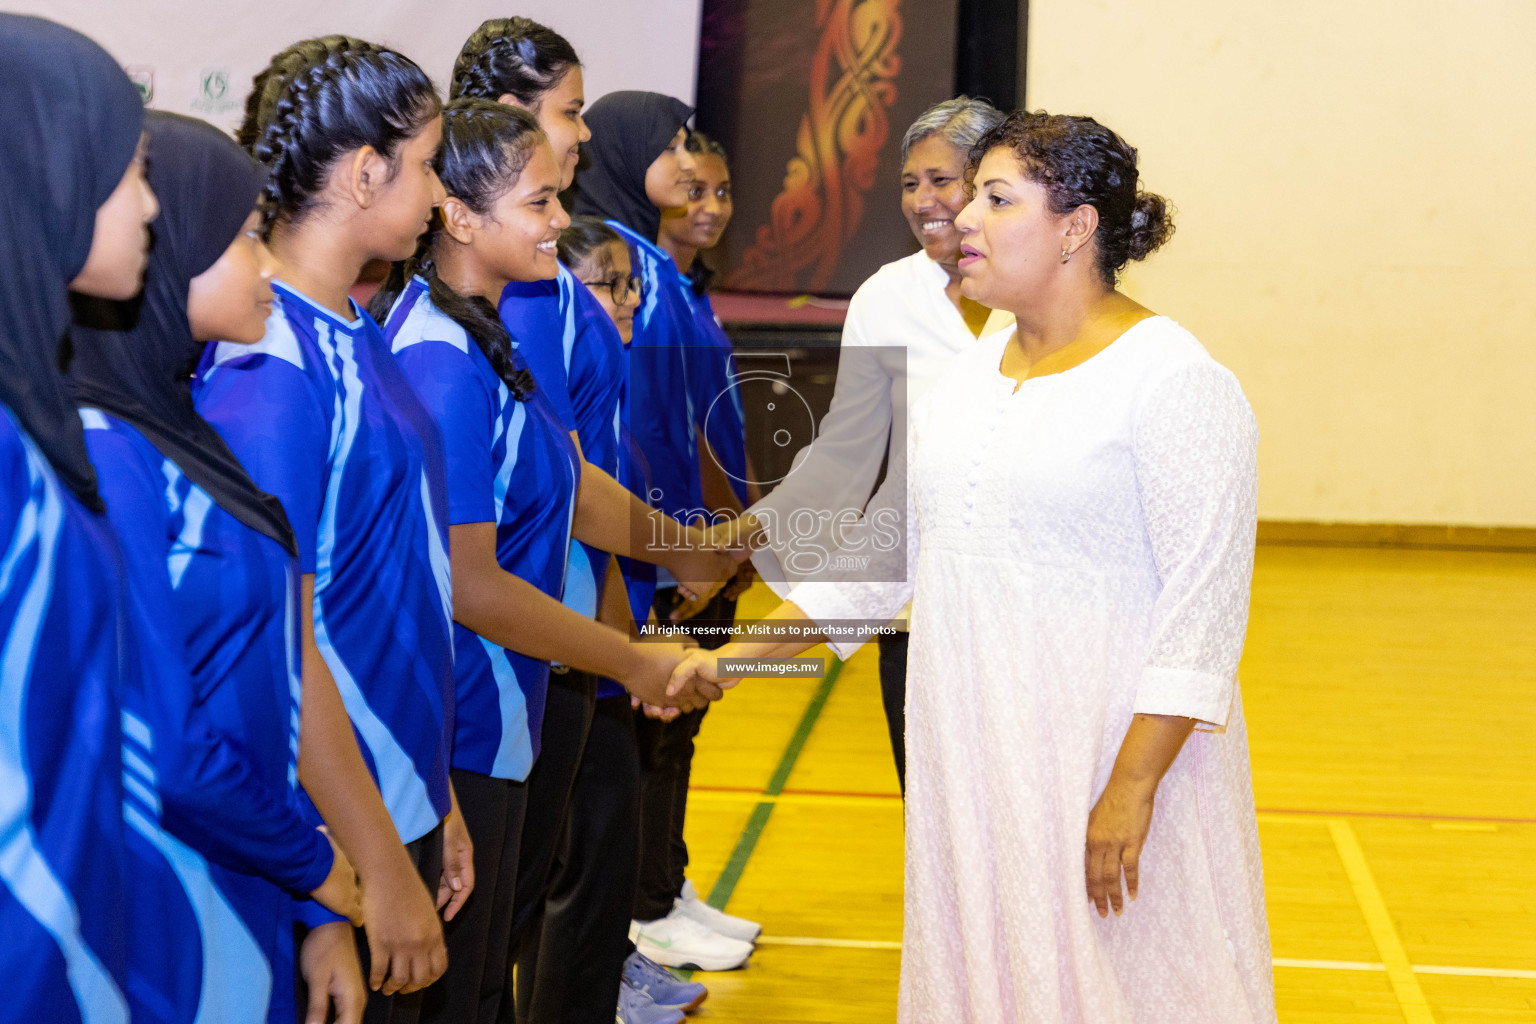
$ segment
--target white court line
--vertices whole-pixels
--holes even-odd
[[[757,945],[769,945],[886,950],[901,950],[902,944],[896,941],[860,940],[797,936],[774,936],[764,934],[757,939]],[[1422,974],[1536,980],[1536,970],[1434,965],[1412,965],[1411,970],[1416,974]],[[1375,972],[1386,972],[1385,964],[1371,962],[1284,958],[1274,958],[1273,966],[1289,968]]]
[[[1308,959],[1274,958],[1273,965],[1277,967],[1332,970],[1365,971],[1383,972],[1387,969],[1383,963]]]
[[[1413,965],[1414,973],[1427,974],[1501,978],[1512,978],[1536,980],[1536,970],[1485,968],[1433,965]]]

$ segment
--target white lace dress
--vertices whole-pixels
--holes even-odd
[[[1256,423],[1238,383],[1187,331],[1165,317],[1141,322],[1076,369],[1015,384],[997,370],[1009,334],[986,340],[957,360],[914,414],[908,463],[911,486],[894,477],[874,500],[892,509],[905,491],[916,583],[804,583],[792,597],[816,621],[863,619],[883,624],[909,597],[914,601],[907,712],[906,905],[899,1020],[905,1023],[1258,1024],[1277,1020],[1247,740],[1235,675],[1245,636],[1256,518]],[[1119,917],[1099,918],[1085,896],[1084,848],[1087,819],[1135,712],[1188,716],[1202,722],[1162,781],[1141,866],[1140,897]]]

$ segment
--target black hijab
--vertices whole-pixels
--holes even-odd
[[[655,92],[619,91],[600,97],[583,115],[593,136],[582,147],[586,165],[578,180],[573,213],[614,220],[654,243],[660,228],[660,211],[647,196],[644,183],[647,169],[668,147],[679,129],[685,126],[694,109],[681,101]]]
[[[42,18],[0,14],[0,235],[0,399],[43,452],[62,481],[93,511],[103,511],[78,414],[57,369],[58,348],[71,320],[67,285],[84,267],[94,235],[95,213],[114,191],[130,163],[142,130],[143,108],[136,89],[113,58],[87,37]]]
[[[133,426],[233,517],[296,552],[292,531],[278,499],[260,490],[216,431],[194,410],[186,377],[204,346],[193,339],[187,309],[191,281],[218,261],[254,208],[265,177],[260,167],[229,137],[204,121],[159,111],[148,111],[148,179],[161,204],[143,292],[134,301],[119,303],[76,296],[70,374],[79,404],[99,407]]]

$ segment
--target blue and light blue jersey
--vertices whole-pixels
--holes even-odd
[[[128,854],[129,999],[135,1022],[289,1022],[294,1016],[291,898],[321,885],[334,857],[296,786],[300,684],[296,621],[296,577],[284,548],[225,513],[133,426],[93,408],[81,411],[86,442],[122,553],[127,581],[129,631],[123,689],[124,814]]]
[[[546,396],[559,408],[567,409],[566,425],[577,433],[585,461],[620,479],[621,423],[620,410],[627,369],[625,346],[609,315],[592,293],[561,263],[555,282],[513,283],[502,293],[500,315]],[[572,547],[566,582],[566,606],[594,618],[606,579],[609,553],[578,541]],[[601,680],[597,694],[599,698],[625,693],[616,682]]]
[[[439,427],[446,452],[448,513],[450,524],[496,523],[497,557],[500,566],[556,600],[562,599],[581,460],[564,424],[540,388],[525,401],[517,401],[477,344],[459,324],[432,305],[424,279],[410,281],[388,318],[385,331],[401,371]],[[501,778],[524,780],[538,754],[550,663],[507,650],[456,623],[455,638],[458,708],[453,767]]]
[[[628,357],[624,342],[607,311],[586,286],[562,267],[563,280],[567,280],[573,293],[577,336],[568,376],[572,404],[576,414],[578,434],[587,460],[622,482],[621,447],[623,443],[622,400],[628,374]],[[572,551],[581,550],[597,583],[596,594],[602,595],[610,553],[579,542]],[[627,691],[615,681],[600,678],[596,693],[598,699],[624,695]],[[648,575],[654,575],[654,566],[647,565]]]
[[[633,269],[642,282],[642,300],[634,319],[633,335],[629,348],[629,397],[623,421],[647,462],[650,474],[649,504],[687,523],[699,515],[703,507],[692,396],[687,377],[687,350],[694,342],[693,316],[671,256],[651,242],[611,219],[608,223],[629,243]]]
[[[688,304],[692,315],[694,334],[688,353],[687,375],[696,427],[703,427],[707,441],[743,510],[751,505],[746,485],[747,471],[743,407],[739,390],[736,386],[737,369],[733,344],[716,318],[708,296],[695,292],[686,276],[679,273],[681,292]]]
[[[454,717],[453,644],[443,447],[435,425],[401,374],[376,323],[354,304],[355,320],[346,320],[280,282],[273,282],[278,297],[263,340],[251,346],[225,342],[207,346],[192,385],[197,410],[219,431],[259,487],[280,498],[296,535],[301,573],[314,573],[313,621],[316,642],[335,680],[401,841],[410,842],[431,831],[450,809],[448,770]]]
[[[124,994],[126,968],[121,718],[118,700],[122,612],[122,566],[106,517],[90,515],[61,484],[37,447],[4,408],[0,409],[0,635],[0,970],[5,979],[4,1016],[13,1020],[126,1024],[129,1010]]]
[[[651,478],[648,461],[626,425],[630,417],[631,397],[629,358],[633,351],[632,346],[625,346],[624,374],[619,413],[620,464],[617,479],[631,492],[650,504]],[[649,617],[658,580],[658,567],[652,563],[620,557],[618,565],[625,583],[631,616],[642,625]],[[613,695],[615,689],[622,690],[618,684],[604,679],[599,688],[600,696]]]
[[[499,307],[501,318],[546,397],[559,413],[564,426],[578,435],[585,461],[617,477],[619,459],[618,412],[623,380],[623,343],[605,310],[562,263],[553,281],[513,282],[504,290]],[[589,617],[595,617],[610,555],[591,545],[573,544],[565,591],[565,605]]]

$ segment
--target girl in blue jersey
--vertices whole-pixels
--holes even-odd
[[[139,289],[156,202],[143,177],[142,108],[135,89],[111,56],[81,35],[42,19],[0,13],[0,254],[8,271],[0,279],[0,691],[0,968],[6,981],[2,1015],[8,1020],[126,1024],[125,945],[118,637],[123,635],[122,570],[75,411],[57,371],[58,344],[69,324],[68,289],[112,299],[127,299]]]
[[[634,745],[616,722],[628,720],[627,693],[620,683],[571,668],[551,677],[543,725],[547,751],[530,777],[515,924],[521,950],[518,987],[519,1017],[526,1020],[554,1019],[575,992],[585,1001],[570,1012],[601,1015],[602,997],[629,947],[623,936],[628,911],[615,909],[632,900],[633,871],[627,866],[602,877],[600,885],[558,904],[579,925],[582,935],[562,934],[559,924],[539,926],[558,845],[589,829],[577,792],[578,778],[602,771],[592,753],[613,753],[619,760],[603,777],[604,796],[621,805],[635,778],[623,772],[621,751]],[[599,303],[561,261],[554,280],[510,281],[498,302],[500,317],[588,464],[623,480],[620,402],[627,374],[625,349]],[[452,95],[491,99],[525,109],[536,117],[559,161],[561,190],[571,185],[581,144],[590,137],[581,113],[584,103],[583,69],[572,46],[555,31],[525,18],[486,20],[464,45],[454,67]],[[571,546],[564,600],[568,607],[625,630],[635,621],[624,598],[626,576],[642,588],[656,577],[654,565],[626,560],[624,576],[609,553],[579,542]],[[614,859],[623,864],[622,843],[633,842],[633,828],[622,832]],[[607,950],[594,956],[563,956],[563,950],[595,948]],[[550,955],[541,955],[543,936],[548,934]],[[636,484],[632,490],[644,498],[649,488]]]
[[[692,341],[692,315],[670,256],[656,244],[663,210],[685,209],[695,173],[694,157],[685,147],[692,108],[676,99],[651,92],[623,91],[605,95],[585,115],[593,137],[584,145],[590,162],[579,180],[574,213],[604,218],[630,245],[633,268],[642,283],[642,302],[635,319],[629,354],[630,385],[635,399],[627,425],[647,460],[652,474],[652,504],[686,522],[703,515],[696,437],[686,378],[686,350]]]
[[[588,737],[570,795],[567,817],[548,891],[561,897],[547,902],[541,927],[523,949],[523,975],[532,978],[532,1002],[537,1006],[571,985],[566,978],[580,980],[602,967],[604,958],[591,955],[610,940],[602,922],[610,916],[619,920],[627,934],[638,878],[640,765],[634,716],[624,690],[603,679]],[[628,246],[612,228],[596,218],[577,218],[561,235],[559,254],[598,306],[602,329],[627,347],[640,297],[638,283],[632,276]],[[625,1024],[665,1024],[696,1008],[709,994],[702,984],[682,981],[625,942],[619,948],[623,961],[618,1018]],[[624,571],[604,595],[621,606],[610,617],[624,622],[653,618],[654,567],[623,558]],[[647,494],[646,466],[623,431],[621,479],[635,494]]]
[[[578,182],[577,212],[601,216],[625,238],[643,291],[629,350],[630,398],[625,419],[647,461],[657,505],[677,516],[704,516],[697,425],[707,419],[699,386],[690,384],[689,370],[697,355],[693,306],[672,255],[657,244],[664,214],[684,216],[697,172],[695,157],[686,149],[689,107],[676,99],[649,92],[617,92],[600,98],[586,114],[593,136],[585,148],[590,161]],[[702,711],[668,722],[636,720],[642,767],[641,872],[634,908],[638,951],[668,966],[696,965],[715,970],[742,966],[753,949],[744,936],[724,935],[694,914],[679,913],[679,901],[692,905],[695,894],[685,887],[686,846],[681,836],[689,766]],[[686,597],[662,578],[652,605],[659,617],[677,619],[682,613],[677,607]]]
[[[498,302],[498,310],[517,347],[568,431],[574,434],[585,460],[617,478],[619,470],[619,449],[616,416],[622,382],[623,347],[612,334],[601,329],[606,321],[588,293],[578,287],[569,268],[561,261],[554,280],[510,281]],[[581,144],[591,137],[580,114],[584,105],[583,71],[578,56],[568,41],[556,32],[525,17],[487,19],[466,42],[455,63],[451,96],[491,99],[525,109],[536,118],[558,160],[561,191],[571,187]],[[584,544],[572,547],[566,586],[566,605],[590,615],[596,614],[612,563],[609,555]]]
[[[587,931],[611,936],[606,948],[621,955],[629,948],[612,923],[623,916],[599,912],[631,900],[631,869],[605,874],[600,887],[557,904],[580,922],[582,936],[559,933],[559,924],[538,926],[547,891],[556,884],[544,871],[575,832],[591,832],[578,780],[600,772],[606,800],[625,804],[625,786],[634,786],[633,771],[625,779],[621,759],[602,769],[601,756],[634,747],[631,738],[593,736],[618,729],[608,718],[626,717],[624,685],[572,669],[551,678],[543,726],[548,752],[530,777],[518,901],[518,933],[523,939],[518,994],[521,1019],[550,1019],[571,1002],[566,993],[583,993],[595,1007],[613,975],[608,952],[590,959],[563,953],[605,943],[588,939]],[[561,262],[555,281],[512,281],[502,293],[498,311],[514,341],[590,465],[622,479],[621,455],[628,437],[618,409],[628,376],[627,355],[602,307]],[[585,99],[581,62],[566,38],[526,18],[491,18],[467,40],[453,68],[453,96],[480,97],[521,107],[536,116],[561,164],[561,190],[571,186],[581,144],[591,138],[581,114]],[[605,551],[576,542],[568,564],[565,604],[620,628],[632,628],[624,582],[643,589],[655,580],[656,566],[624,559],[625,574]],[[635,483],[631,489],[645,500],[650,488]],[[548,956],[541,951],[540,935],[550,938]],[[602,983],[591,984],[582,972],[595,972]]]
[[[254,345],[223,343],[205,348],[192,388],[197,410],[217,429],[258,486],[280,499],[295,534],[300,569],[304,684],[300,778],[358,871],[363,887],[370,1020],[412,1021],[419,1013],[420,991],[444,972],[446,953],[426,880],[451,918],[473,885],[471,845],[453,806],[448,770],[453,710],[451,613],[444,470],[438,430],[403,379],[376,324],[347,293],[366,261],[407,257],[442,193],[431,164],[440,138],[440,103],[422,70],[402,55],[349,37],[331,36],[289,46],[256,78],[239,138],[269,172],[263,200],[269,244],[284,268],[265,336]],[[370,787],[331,687],[309,681],[333,679],[378,788]]]
[[[733,215],[732,191],[725,151],[719,143],[698,131],[691,133],[686,146],[694,156],[695,176],[686,208],[664,211],[657,244],[671,255],[693,320],[694,338],[689,350],[688,378],[699,441],[701,471],[705,505],[712,511],[728,510],[738,515],[755,500],[757,488],[749,473],[745,445],[744,415],[739,394],[732,386],[737,372],[733,345],[716,316],[707,293],[713,275],[700,255],[718,243]]]
[[[699,255],[717,244],[734,214],[729,171],[724,148],[700,131],[689,136],[688,148],[695,156],[695,179],[685,209],[663,212],[658,243],[671,255],[692,315],[693,339],[687,351],[688,382],[697,435],[704,502],[715,520],[727,526],[761,496],[753,479],[745,445],[745,427],[733,345],[713,311],[707,291],[712,274]],[[668,897],[673,901],[669,917],[688,917],[723,936],[753,943],[762,930],[758,923],[724,913],[704,902],[684,875],[687,864],[684,830],[693,741],[702,720],[702,711],[665,726],[643,724],[641,733],[653,742],[646,776],[644,813],[649,821],[670,819],[670,834],[646,833],[641,862],[641,887],[655,894],[657,911]],[[750,561],[745,561],[733,582],[708,602],[692,600],[679,604],[672,615],[718,627],[734,623],[737,597],[750,586],[753,576]],[[726,643],[727,634],[714,629],[699,635],[701,646],[714,649]]]
[[[524,780],[538,757],[550,659],[619,676],[650,696],[684,653],[678,645],[642,645],[560,604],[572,534],[627,554],[634,536],[654,528],[675,548],[685,538],[679,523],[652,515],[609,477],[582,463],[577,447],[525,367],[492,305],[510,280],[552,276],[556,238],[568,220],[557,200],[559,166],[532,116],[509,106],[474,99],[454,101],[445,111],[440,176],[449,195],[422,249],[375,298],[376,310],[392,302],[385,329],[400,367],[440,427],[448,457],[459,707],[453,775],[476,846],[479,897],[449,929],[450,974],[429,998],[434,1018],[456,1020],[500,999],[511,1009],[506,976],[524,811]],[[681,569],[697,557],[680,551],[663,557]]]
[[[76,297],[70,370],[90,452],[127,565],[134,645],[144,656],[123,690],[129,867],[129,1000],[135,1022],[291,1022],[295,1019],[292,902],[285,889],[351,915],[358,897],[350,865],[325,836],[296,786],[299,710],[297,579],[292,531],[277,500],[258,490],[218,435],[195,412],[182,376],[210,337],[253,343],[262,337],[271,305],[272,259],[256,236],[261,170],[228,136],[201,121],[155,111],[147,114],[149,181],[162,205],[143,293],[130,304]],[[312,929],[302,955],[312,999],[308,1020],[323,1023],[333,990],[341,1020],[356,1020],[364,993],[346,919]]]

